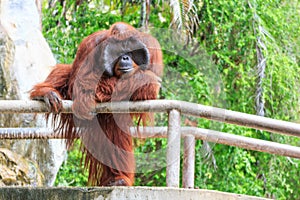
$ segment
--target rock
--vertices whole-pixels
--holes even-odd
[[[4,186],[27,185],[38,186],[42,185],[44,177],[40,170],[35,162],[24,158],[21,156],[7,149],[1,148],[0,149],[0,185]]]
[[[34,0],[2,0],[0,3],[0,99],[15,99],[28,100],[29,92],[32,87],[37,83],[43,81],[51,70],[51,66],[55,65],[55,60],[47,43],[40,30],[40,23],[38,11]],[[46,178],[44,184],[48,186],[53,185],[57,172],[65,157],[65,144],[60,140],[18,140],[16,141],[0,141],[0,146],[9,148],[21,156],[35,161]],[[9,115],[0,115],[0,121],[1,127],[24,127],[33,126],[46,127],[45,119],[41,115],[36,116],[32,114],[11,114]]]

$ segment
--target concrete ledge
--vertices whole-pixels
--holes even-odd
[[[183,189],[160,187],[46,187],[39,188],[27,187],[0,187],[0,200],[60,200],[58,199],[67,200],[87,200],[91,199],[96,200],[261,200],[267,198],[262,198],[249,196],[209,190],[195,189]]]

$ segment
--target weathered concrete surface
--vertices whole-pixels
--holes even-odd
[[[87,200],[91,199],[96,200],[165,200],[261,200],[266,198],[254,197],[250,196],[214,191],[210,190],[194,189],[182,189],[159,187],[104,187],[82,188],[75,187],[73,188],[39,188],[17,187],[2,187],[0,190],[0,200],[6,200],[10,199],[17,200],[21,200],[25,199],[30,200],[39,200],[43,199],[52,200],[56,200],[60,199],[67,200]]]

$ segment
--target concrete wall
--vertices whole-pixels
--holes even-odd
[[[16,187],[15,187],[2,187],[0,190],[0,200],[25,200],[23,199],[32,200],[56,200],[60,199],[67,200],[86,200],[90,199],[97,200],[261,200],[266,198],[261,198],[243,195],[234,194],[209,190],[193,189],[182,189],[159,187],[101,187],[81,188],[77,187],[67,188],[61,188],[57,187],[49,188]]]

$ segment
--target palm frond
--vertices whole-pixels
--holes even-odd
[[[172,10],[173,14],[172,20],[171,22],[171,26],[177,30],[183,32],[187,37],[189,42],[196,31],[198,29],[199,23],[198,13],[198,8],[194,1],[195,0],[171,0],[170,2],[170,6]]]
[[[266,46],[264,41],[268,39],[274,41],[274,39],[270,33],[263,27],[263,24],[261,19],[257,13],[256,10],[256,2],[255,0],[251,3],[249,0],[248,3],[249,7],[253,10],[253,21],[252,23],[254,34],[256,37],[256,47],[257,61],[256,70],[257,74],[256,93],[255,100],[256,104],[255,106],[256,110],[256,114],[260,116],[264,116],[265,115],[264,108],[265,110],[264,103],[264,97],[263,84],[265,76],[266,63],[267,59],[265,55],[266,55],[267,51],[267,46]]]

